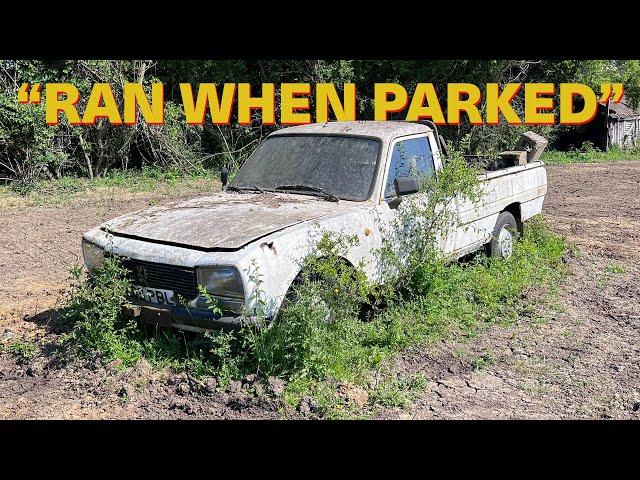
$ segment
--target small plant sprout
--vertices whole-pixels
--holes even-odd
[[[37,348],[35,344],[29,341],[25,340],[16,340],[9,344],[7,349],[8,353],[14,356],[19,363],[25,362],[32,358],[35,355]]]
[[[214,297],[208,292],[204,286],[198,284],[198,294],[205,298],[206,302],[207,309],[216,315],[222,315],[223,313],[222,306],[222,302],[218,299]]]

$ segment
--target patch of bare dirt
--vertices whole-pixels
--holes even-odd
[[[53,365],[40,356],[23,364],[3,354],[0,358],[0,419],[38,418],[43,419],[211,419],[278,419],[284,416],[295,417],[296,413],[286,406],[281,397],[270,392],[268,387],[248,377],[242,382],[233,382],[226,388],[219,387],[215,379],[199,380],[184,374],[177,374],[164,370],[153,370],[143,359],[133,369],[119,370],[116,365],[103,365],[97,360],[91,368],[83,364]]]
[[[406,352],[397,359],[397,370],[401,376],[422,372],[428,380],[427,388],[417,401],[405,410],[387,409],[379,412],[379,418],[504,418],[604,418],[627,419],[640,418],[640,257],[640,161],[611,164],[580,164],[565,166],[548,166],[549,190],[543,212],[550,227],[579,248],[579,254],[567,257],[569,274],[554,305],[546,306],[548,320],[534,323],[528,318],[521,318],[513,328],[491,327],[472,340],[463,344],[438,344],[427,350],[417,349]],[[478,358],[492,359],[478,369]]]

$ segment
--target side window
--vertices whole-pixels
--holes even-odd
[[[433,175],[435,170],[433,159],[429,143],[427,137],[422,137],[397,142],[393,149],[385,191],[385,198],[387,199],[395,197],[394,182],[396,177],[410,176],[429,177]]]

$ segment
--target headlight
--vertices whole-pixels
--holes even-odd
[[[244,290],[241,276],[237,269],[233,267],[203,267],[197,269],[197,278],[198,284],[204,287],[208,293],[215,296],[228,297],[244,299]]]
[[[105,258],[104,254],[104,250],[96,245],[84,239],[82,241],[82,248],[85,266],[91,272],[98,268],[103,267]]]

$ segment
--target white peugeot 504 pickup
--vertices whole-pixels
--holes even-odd
[[[83,235],[82,246],[85,264],[89,272],[100,266],[107,253],[122,257],[124,265],[131,270],[136,293],[131,314],[147,322],[193,331],[239,325],[255,307],[256,271],[261,275],[260,289],[268,318],[275,318],[284,299],[300,271],[301,263],[325,231],[358,236],[359,244],[350,249],[344,260],[355,266],[361,264],[372,282],[380,281],[381,271],[373,253],[381,246],[386,226],[391,225],[404,195],[421,195],[414,172],[433,177],[443,168],[444,142],[431,122],[416,123],[400,121],[359,121],[316,124],[281,129],[269,135],[247,160],[225,190],[213,195],[149,208],[113,219]],[[522,229],[523,222],[541,212],[547,185],[546,170],[538,158],[547,141],[532,133],[522,136],[518,151],[504,153],[502,161],[480,174],[482,197],[475,204],[458,197],[455,201],[456,227],[441,239],[438,246],[447,257],[455,259],[487,246],[491,255],[505,257],[512,253],[515,229]],[[199,294],[200,285],[222,306],[217,314],[207,308],[207,296]]]

